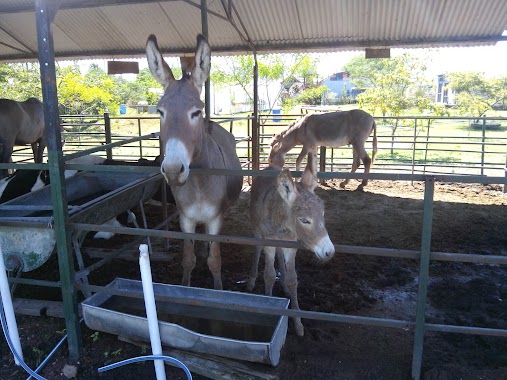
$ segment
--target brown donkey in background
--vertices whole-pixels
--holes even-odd
[[[30,98],[23,102],[20,102],[8,99],[0,99],[0,141],[2,148],[0,159],[1,163],[9,163],[12,155],[14,146],[19,145],[31,144],[35,163],[41,163],[43,158],[43,153],[46,147],[46,140],[44,135],[45,123],[42,102],[35,98]],[[2,169],[0,179],[7,174],[7,170]]]
[[[285,154],[296,145],[303,145],[302,150],[296,160],[296,170],[299,171],[301,162],[309,152],[316,152],[317,146],[338,147],[351,144],[353,148],[353,161],[351,173],[355,172],[362,161],[365,168],[365,173],[369,173],[377,151],[376,125],[372,116],[364,111],[357,109],[356,110],[311,114],[303,117],[292,124],[284,131],[279,134],[275,135],[271,143],[271,149],[269,157],[269,164],[275,167],[282,168],[285,162]],[[365,149],[365,142],[373,130],[373,150],[371,160]],[[361,190],[368,184],[368,179],[364,179],[356,190]],[[350,180],[346,179],[339,184],[344,189]]]

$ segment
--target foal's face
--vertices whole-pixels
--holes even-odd
[[[163,151],[164,159],[161,166],[161,171],[170,185],[183,185],[187,180],[189,173],[189,167],[193,159],[199,152],[204,125],[202,113],[204,105],[200,98],[199,91],[190,79],[182,78],[184,79],[172,81],[167,87],[164,95],[158,103],[158,109],[161,119],[161,140]]]
[[[324,205],[321,199],[316,195],[299,185],[300,192],[292,208],[292,213],[295,220],[295,227],[298,240],[307,248],[314,252],[317,257],[322,261],[326,261],[332,258],[335,252],[334,246],[329,237],[325,224]]]

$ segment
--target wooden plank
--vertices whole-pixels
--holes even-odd
[[[20,298],[14,298],[13,303],[14,309],[16,314],[32,316],[47,316],[59,318],[64,318],[64,309],[62,301],[41,300]],[[82,315],[81,305],[78,305],[78,311],[80,318]]]
[[[139,72],[139,63],[134,61],[109,61],[107,62],[108,66],[108,74],[120,74],[129,73],[138,74]]]
[[[248,364],[233,360],[211,355],[199,354],[165,347],[163,350],[163,355],[175,358],[184,363],[191,372],[217,380],[279,380],[278,375],[270,373],[273,368],[265,366],[266,372],[259,369],[262,365],[258,365],[255,369]],[[118,339],[122,341],[143,347],[149,346],[149,343],[136,341],[124,336],[119,336]],[[172,363],[164,362],[168,365],[175,366]]]

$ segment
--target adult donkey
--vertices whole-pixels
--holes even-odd
[[[289,170],[283,169],[278,177],[254,177],[251,190],[250,215],[255,237],[265,239],[288,240],[296,240],[315,253],[320,260],[327,261],[333,257],[335,250],[325,226],[323,201],[313,191],[317,183],[316,174],[317,170],[316,155],[309,153],[308,162],[300,183],[294,183]],[[264,272],[265,294],[271,296],[276,274],[274,260],[276,255],[282,275],[282,282],[285,293],[290,296],[292,309],[299,309],[297,293],[297,276],[295,266],[296,248],[281,248],[257,246],[253,256],[249,280],[247,286],[249,291],[253,290],[258,273],[258,265],[262,248],[265,253],[265,268]],[[304,328],[299,317],[294,319],[297,336],[304,336]],[[264,170],[274,170],[272,166]]]
[[[203,117],[203,103],[200,98],[201,87],[209,76],[211,55],[209,46],[203,35],[198,35],[195,59],[195,64],[189,64],[187,60],[182,60],[183,77],[176,81],[171,70],[163,58],[154,35],[148,38],[146,49],[148,64],[153,77],[164,87],[164,94],[158,104],[158,111],[161,116],[161,139],[164,157],[160,169],[171,187],[179,214],[181,230],[188,233],[194,233],[198,223],[204,223],[207,234],[219,234],[222,225],[224,212],[238,199],[242,185],[242,176],[211,175],[189,175],[190,168],[218,169],[242,169],[235,148],[235,137],[215,122],[206,125]],[[208,263],[209,268],[213,275],[215,289],[222,289],[220,248],[218,242],[211,242]],[[190,277],[196,261],[192,240],[185,240],[183,256],[183,285],[190,285]]]
[[[46,141],[44,135],[45,124],[44,119],[43,106],[42,102],[35,98],[30,98],[23,102],[20,102],[8,99],[0,99],[0,142],[2,145],[2,152],[0,158],[0,162],[5,163],[11,162],[10,161],[14,145],[20,145],[31,144],[35,163],[42,163],[43,152],[46,146]],[[8,171],[2,169],[3,175]]]
[[[351,144],[353,148],[353,161],[351,173],[355,172],[360,165],[360,159],[365,167],[365,173],[369,173],[371,165],[375,157],[377,150],[376,123],[369,113],[358,109],[354,110],[324,113],[318,113],[307,115],[293,123],[284,131],[274,137],[271,143],[271,149],[269,157],[270,164],[279,168],[283,167],[285,160],[285,154],[296,145],[303,145],[302,150],[296,160],[296,170],[299,170],[301,162],[305,155],[312,151],[316,152],[317,146],[338,147]],[[373,150],[371,160],[365,149],[365,142],[373,130]],[[356,190],[362,190],[369,180],[365,178]],[[339,184],[343,189],[351,179],[346,179]]]

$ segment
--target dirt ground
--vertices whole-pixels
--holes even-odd
[[[305,337],[296,337],[290,321],[286,342],[282,350],[280,364],[274,368],[258,364],[256,368],[283,379],[410,379],[414,332],[390,328],[304,320]],[[299,251],[296,264],[298,270],[300,307],[305,310],[415,321],[418,263],[412,260],[337,253],[330,262],[321,265],[309,251]],[[420,249],[424,184],[418,183],[371,181],[363,193],[339,189],[338,182],[330,181],[315,191],[326,203],[326,223],[332,241],[336,244],[407,249]],[[507,256],[507,198],[499,185],[436,184],[431,251]],[[507,268],[499,266],[438,262],[431,262],[427,310],[427,322],[507,329]],[[429,380],[507,379],[507,338],[444,333],[426,333],[421,378]],[[96,369],[107,364],[148,353],[149,349],[118,341],[116,336],[90,330],[83,323],[82,334],[84,345],[83,354],[78,362],[67,360],[66,344],[45,367],[41,374],[49,379],[64,379],[63,366],[69,363],[77,367],[77,379],[155,379],[152,363],[128,365],[99,375]],[[64,335],[64,321],[56,318],[19,316],[18,321],[25,358],[33,369]],[[222,273],[225,290],[244,291],[249,268],[249,258],[254,247],[229,244],[222,244]],[[91,274],[90,283],[104,286],[116,277],[140,279],[137,262],[118,259]],[[225,235],[252,236],[248,218],[249,193],[245,191],[236,205],[227,215],[223,231]],[[175,258],[171,261],[152,264],[154,281],[179,285],[181,278],[180,241],[171,241],[169,252]],[[27,375],[15,365],[3,339],[0,343],[1,357],[0,379],[25,379]],[[59,300],[59,290],[48,288],[18,286],[15,297]],[[212,278],[204,258],[198,257],[192,280],[192,286],[212,288]],[[57,263],[54,255],[47,263],[24,277],[58,279]],[[126,236],[116,236],[109,241],[85,241],[85,247],[116,247],[131,238]],[[147,206],[149,226],[153,226],[161,220],[160,208]],[[183,372],[167,366],[168,379],[184,379]],[[262,261],[261,271],[254,293],[263,294]],[[166,252],[164,241],[153,240],[155,251]],[[276,296],[285,296],[278,282],[274,291]],[[205,378],[196,374],[195,379]]]

